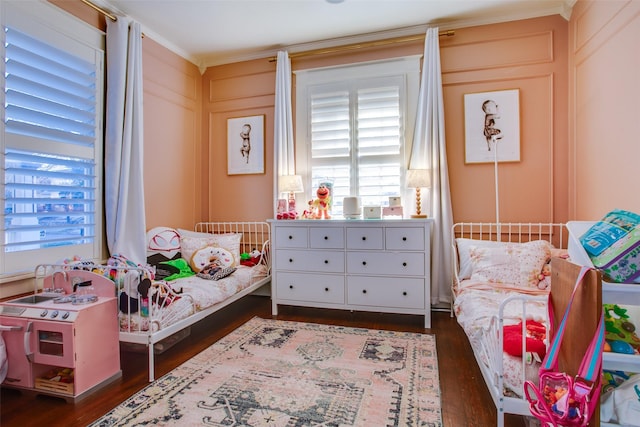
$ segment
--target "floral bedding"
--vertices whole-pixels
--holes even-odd
[[[140,311],[130,315],[120,312],[119,316],[120,332],[156,331],[162,329],[197,312],[203,310],[221,302],[240,292],[262,278],[266,277],[267,271],[265,265],[258,265],[251,267],[239,265],[233,273],[228,276],[218,280],[205,279],[197,276],[183,277],[167,283],[179,295],[169,304],[160,310],[156,307],[151,309],[151,317],[142,315]]]
[[[498,289],[490,289],[477,282],[467,280],[462,282],[463,291],[458,294],[455,301],[454,308],[457,319],[468,338],[471,346],[484,364],[490,366],[487,354],[481,351],[475,351],[485,345],[491,348],[496,345],[489,342],[488,335],[493,334],[494,340],[497,333],[496,325],[500,304],[509,297],[522,295],[522,292]],[[503,351],[503,371],[505,388],[511,393],[521,397],[523,388],[523,365],[521,357],[512,356]],[[526,308],[526,319],[547,324],[547,302],[528,302]],[[512,302],[507,304],[504,311],[504,325],[515,325],[522,321],[523,317],[521,303]],[[525,379],[533,379],[537,375],[539,364],[532,355],[528,355],[524,368],[526,372]]]

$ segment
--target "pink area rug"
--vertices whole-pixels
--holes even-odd
[[[140,425],[183,426],[301,427],[306,426],[341,427],[350,426],[371,427],[394,426],[442,426],[435,337],[427,334],[407,333],[254,318],[168,374],[152,383],[95,422],[91,426],[136,426]]]

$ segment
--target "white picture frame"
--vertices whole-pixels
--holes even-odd
[[[254,174],[261,174],[265,173],[265,132],[264,128],[265,116],[263,115],[232,118],[227,119],[227,175]]]
[[[465,153],[465,164],[497,162],[520,162],[520,130],[519,89],[506,90],[466,94],[464,96]]]

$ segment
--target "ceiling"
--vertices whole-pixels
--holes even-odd
[[[444,30],[561,13],[567,20],[575,0],[90,0],[95,4],[107,10],[129,16],[140,23],[146,35],[203,69],[209,66],[271,56],[283,49],[293,52],[423,33],[431,25]]]

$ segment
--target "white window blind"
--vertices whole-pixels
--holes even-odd
[[[18,9],[10,9],[3,23],[4,89],[4,111],[2,135],[3,191],[3,206],[2,275],[31,270],[39,263],[52,262],[75,255],[87,258],[98,258],[101,244],[101,191],[99,187],[102,152],[103,51],[100,45],[88,47],[83,23],[77,38],[67,32],[72,31],[63,20],[75,20],[68,16],[48,16],[48,20],[66,26],[65,33],[39,24],[40,14]]]
[[[310,197],[314,197],[313,191],[321,184],[327,184],[331,189],[333,205],[332,215],[342,215],[342,198],[349,196],[359,196],[363,205],[388,206],[388,197],[402,195],[406,160],[409,109],[407,92],[417,81],[409,76],[407,61],[403,60],[388,63],[362,66],[358,65],[336,69],[301,72],[297,80],[297,105],[302,106],[297,111],[297,171],[304,175],[311,192]]]

